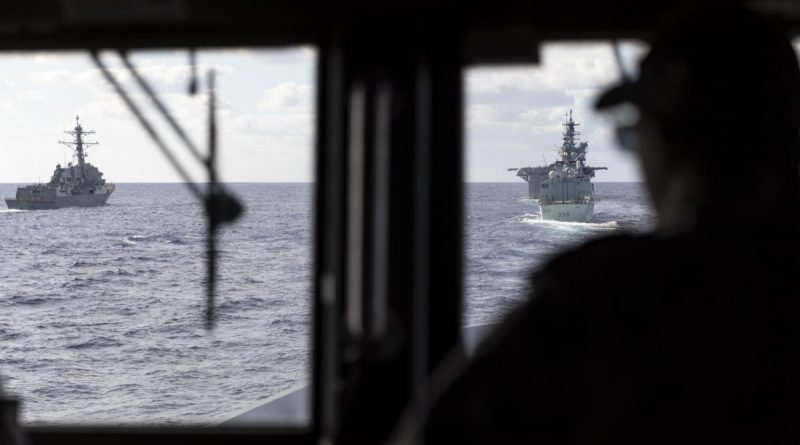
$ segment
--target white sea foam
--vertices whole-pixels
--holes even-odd
[[[555,227],[576,228],[604,229],[609,230],[613,230],[619,227],[618,221],[615,220],[602,222],[567,222],[551,220],[543,220],[539,214],[525,214],[522,218],[522,222],[528,224],[539,224],[550,225]]]

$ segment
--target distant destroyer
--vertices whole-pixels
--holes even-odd
[[[573,121],[571,109],[564,124],[565,130],[559,152],[560,160],[546,166],[537,167],[513,168],[509,171],[517,171],[517,175],[527,182],[529,198],[538,200],[541,211],[542,219],[570,222],[587,222],[592,219],[596,200],[591,180],[597,170],[607,170],[607,167],[586,167],[587,142],[578,142],[579,134],[574,127],[581,125]]]
[[[114,184],[106,183],[101,172],[94,166],[85,161],[86,155],[85,151],[88,146],[99,144],[96,142],[88,142],[83,139],[85,135],[94,134],[94,131],[84,131],[79,122],[80,117],[76,116],[76,125],[73,131],[64,131],[75,138],[71,141],[59,141],[59,144],[65,145],[73,149],[77,164],[69,163],[67,167],[57,166],[48,184],[37,184],[19,187],[16,192],[16,198],[5,198],[8,209],[35,210],[56,209],[66,207],[87,207],[104,205],[115,189]]]

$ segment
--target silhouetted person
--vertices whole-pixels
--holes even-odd
[[[800,68],[789,40],[753,13],[721,8],[697,14],[667,29],[653,43],[651,52],[643,59],[638,80],[617,86],[601,96],[596,106],[603,109],[626,103],[638,108],[640,119],[633,127],[619,129],[621,141],[638,154],[658,218],[658,228],[647,236],[618,235],[592,242],[557,257],[533,275],[531,301],[510,317],[476,357],[450,380],[432,408],[427,426],[430,443],[710,443],[771,443],[784,439],[800,441],[800,235],[799,126]]]

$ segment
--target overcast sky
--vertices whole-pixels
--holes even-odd
[[[542,164],[543,155],[549,162],[554,159],[564,114],[572,108],[584,140],[589,142],[589,165],[610,167],[608,172],[598,172],[598,181],[636,181],[640,178],[635,161],[615,146],[609,124],[591,112],[591,103],[599,91],[619,78],[619,72],[608,44],[549,44],[542,49],[542,64],[535,66],[470,68],[466,73],[466,178],[470,181],[516,181],[515,175],[506,168]],[[179,178],[84,53],[6,54],[0,56],[0,130],[4,136],[0,149],[0,183],[23,183],[48,180],[55,165],[70,159],[67,149],[56,142],[67,137],[62,131],[73,127],[75,114],[80,114],[83,127],[98,131],[92,138],[101,143],[89,150],[89,161],[98,166],[110,182],[179,182]],[[221,177],[225,181],[288,182],[312,180],[313,108],[315,51],[309,47],[284,50],[257,51],[249,50],[203,51],[197,54],[201,72],[213,66],[219,74]],[[188,82],[188,55],[183,51],[135,52],[132,57],[200,147],[206,147],[206,113],[204,96],[189,97],[186,91]],[[105,56],[143,107],[151,111],[112,53]],[[187,156],[181,156],[196,180],[204,180],[201,169]],[[634,60],[640,52],[633,48],[626,51],[626,59]],[[172,138],[167,138],[178,154],[186,151]],[[163,135],[171,134],[161,125]]]
[[[171,182],[181,180],[124,105],[84,53],[64,54],[12,55],[0,56],[0,131],[4,135],[0,150],[0,182],[27,182],[48,179],[56,164],[69,159],[68,149],[56,143],[59,139],[70,138],[62,132],[75,126],[75,115],[79,114],[84,128],[97,130],[91,137],[101,143],[89,149],[89,161],[98,166],[110,182]],[[311,181],[312,174],[314,51],[308,48],[296,48],[289,50],[257,51],[233,50],[200,52],[197,57],[200,73],[212,67],[218,72],[221,178],[227,181]],[[205,95],[190,97],[187,93],[189,73],[186,51],[135,52],[131,59],[151,82],[177,118],[188,130],[197,145],[207,148]],[[118,58],[108,53],[105,58],[141,105],[148,110],[153,122],[162,123],[121,67]],[[201,169],[171,135],[167,128],[161,124],[161,134],[168,136],[174,151],[182,155],[183,164],[189,167],[195,180],[205,180]]]

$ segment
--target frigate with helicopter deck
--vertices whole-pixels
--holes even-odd
[[[607,170],[607,167],[590,167],[586,165],[586,156],[588,149],[588,142],[580,142],[578,137],[580,133],[575,128],[581,124],[574,122],[571,109],[565,117],[567,121],[562,124],[565,128],[558,154],[560,159],[546,166],[508,169],[529,183],[529,198],[538,200],[543,220],[551,220],[569,222],[587,222],[592,219],[596,200],[591,180],[597,170]]]
[[[99,169],[86,161],[86,148],[99,143],[85,141],[83,136],[96,133],[92,131],[84,131],[76,115],[76,125],[72,131],[64,131],[75,138],[71,141],[57,141],[73,150],[77,165],[70,162],[65,168],[58,164],[49,182],[45,184],[35,184],[17,188],[16,198],[4,198],[9,209],[28,210],[38,210],[55,209],[67,207],[88,207],[104,205],[115,189],[114,184],[107,183]]]

